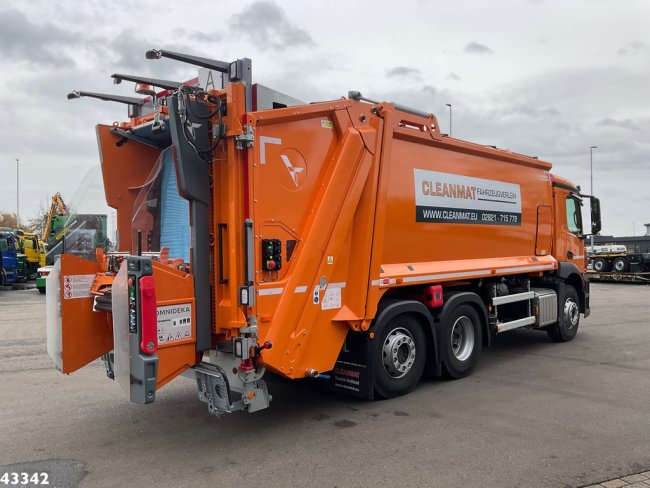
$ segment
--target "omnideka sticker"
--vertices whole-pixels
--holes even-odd
[[[163,344],[192,338],[192,326],[191,322],[192,312],[191,302],[178,304],[157,307],[157,317],[158,343]]]
[[[500,225],[521,225],[521,194],[519,185],[511,183],[419,169],[414,169],[416,216],[416,222],[453,223]]]

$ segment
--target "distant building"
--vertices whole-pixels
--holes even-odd
[[[627,246],[628,252],[643,253],[650,253],[650,224],[645,224],[646,232],[644,236],[629,236],[625,237],[603,236],[594,236],[594,243],[597,245],[618,244]]]

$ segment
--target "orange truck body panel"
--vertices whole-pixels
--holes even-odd
[[[568,248],[575,248],[575,256],[584,256],[581,240],[571,238],[563,221],[564,208],[554,203],[555,193],[564,191],[552,187],[551,163],[501,150],[441,136],[435,118],[424,119],[398,111],[390,104],[382,104],[380,116],[369,104],[345,99],[296,107],[244,113],[243,86],[233,83],[218,93],[229,105],[226,122],[231,136],[242,132],[242,120],[255,129],[255,145],[246,151],[237,150],[230,136],[214,158],[222,163],[212,165],[213,231],[224,223],[224,275],[229,283],[215,283],[212,330],[216,338],[232,338],[246,325],[246,313],[258,317],[260,342],[270,340],[275,347],[262,353],[262,363],[277,373],[293,378],[304,377],[307,370],[330,371],[349,330],[368,330],[383,295],[394,288],[430,283],[445,283],[501,275],[537,273],[555,269]],[[416,169],[518,185],[521,205],[519,224],[417,222],[414,174]],[[121,251],[133,250],[130,214],[136,197],[161,151],[134,143],[118,148],[108,126],[98,126],[108,204],[117,209]],[[243,272],[243,235],[240,224],[248,216],[254,221],[256,302],[250,311],[238,304],[238,290]],[[262,238],[297,242],[292,257],[278,272],[263,272],[260,251]],[[214,245],[212,260],[217,263],[217,249]],[[328,304],[323,310],[322,300],[327,296]]]
[[[255,128],[256,144],[248,153],[250,215],[255,223],[256,250],[261,247],[261,238],[298,241],[292,257],[279,272],[263,272],[260,253],[256,254],[257,301],[253,312],[260,318],[260,341],[271,340],[275,348],[263,352],[264,365],[288,377],[304,377],[307,370],[327,371],[331,369],[349,329],[366,330],[374,317],[380,298],[392,288],[430,283],[440,283],[520,273],[537,273],[558,268],[554,253],[554,237],[566,241],[566,229],[553,225],[554,189],[551,184],[550,163],[441,136],[433,119],[427,121],[399,112],[385,103],[381,118],[372,113],[370,104],[347,100],[248,114],[248,123]],[[422,170],[519,185],[521,208],[518,226],[495,223],[433,223],[416,221],[414,171]],[[336,290],[334,303],[322,304],[329,290]],[[215,332],[222,333],[228,324],[217,320]],[[582,243],[576,238],[576,256]]]
[[[213,153],[210,168],[209,255],[189,264],[162,257],[152,262],[158,307],[177,304],[192,304],[192,338],[158,346],[158,388],[200,361],[206,349],[198,350],[197,327],[211,329],[211,354],[236,338],[256,338],[257,344],[272,343],[272,347],[250,353],[257,365],[289,378],[301,378],[332,370],[349,332],[370,332],[384,297],[410,297],[428,285],[441,285],[446,289],[501,277],[541,277],[554,272],[564,263],[577,264],[578,273],[585,270],[584,242],[567,224],[567,199],[581,196],[578,187],[551,174],[551,163],[501,149],[470,143],[442,135],[435,117],[418,115],[391,104],[344,99],[265,110],[247,110],[247,87],[241,83],[229,83],[222,89],[208,92],[228,107],[222,122],[228,129]],[[162,151],[139,143],[122,144],[109,125],[97,126],[107,204],[116,209],[120,251],[134,253],[134,205]],[[92,312],[92,298],[63,304],[64,322],[68,324],[65,372],[70,372],[111,349],[112,342],[107,314]],[[193,275],[209,267],[210,324],[196,322],[197,298]],[[107,267],[62,256],[62,265],[75,273],[105,273]],[[245,222],[252,222],[253,281],[246,281],[247,242]],[[269,240],[280,241],[281,256],[264,261],[262,247]],[[151,122],[155,113],[118,125],[125,130]],[[247,286],[255,296],[245,303],[240,294]],[[144,234],[156,224],[152,221],[137,223]],[[176,173],[181,173],[178,148],[174,147]],[[99,280],[95,292],[108,288],[106,280]],[[173,112],[164,105],[158,108],[158,115]],[[249,144],[240,143],[245,134],[253,134]],[[93,345],[82,352],[77,343],[89,343]],[[232,375],[243,374],[231,367]]]

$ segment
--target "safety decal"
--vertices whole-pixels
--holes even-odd
[[[87,275],[67,275],[63,276],[63,293],[64,299],[68,299],[87,298],[92,296],[90,290],[96,274],[89,274]]]
[[[313,293],[313,302],[314,304],[318,304],[320,301],[320,289],[318,285],[317,284],[314,288]]]
[[[321,304],[321,309],[323,310],[338,309],[342,307],[341,300],[341,287],[332,288],[330,285],[326,290],[322,299]]]

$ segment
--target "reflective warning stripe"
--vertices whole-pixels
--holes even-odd
[[[412,282],[431,281],[443,279],[456,278],[475,276],[481,276],[493,274],[491,270],[479,270],[481,271],[462,272],[446,273],[412,277],[404,277],[402,282]]]
[[[283,293],[284,289],[283,287],[278,287],[280,288],[273,288],[259,289],[258,295],[262,296],[269,295],[278,295]]]
[[[531,266],[515,267],[495,269],[497,273],[504,273],[524,271],[536,271],[540,270],[553,269],[554,267],[552,264],[540,265]]]
[[[486,276],[494,274],[513,273],[531,271],[537,271],[554,269],[554,264],[545,264],[541,265],[537,265],[514,267],[508,267],[483,270],[434,274],[417,276],[407,276],[402,278],[402,283],[409,283],[428,282],[448,279]],[[372,286],[386,286],[397,282],[396,278],[385,278],[371,281]],[[581,258],[576,256],[576,259]]]
[[[336,283],[331,283],[327,285],[327,288],[331,289],[340,288],[345,288],[346,286],[346,282],[334,282]]]

